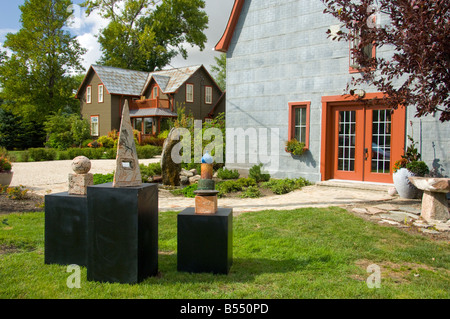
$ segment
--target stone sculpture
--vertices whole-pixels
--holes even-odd
[[[116,160],[116,167],[113,184],[113,187],[133,187],[142,185],[142,179],[140,171],[138,159],[130,117],[128,101],[126,99],[125,102],[122,113],[122,117],[119,135]]]
[[[73,159],[72,166],[73,173],[69,174],[69,184],[68,195],[87,195],[87,186],[93,185],[93,174],[90,174],[89,172],[91,168],[91,162],[87,157],[83,156],[79,156]]]
[[[218,191],[215,190],[215,183],[213,179],[213,160],[208,152],[202,157],[201,172],[201,178],[198,182],[198,186],[197,191],[193,192],[196,194],[195,201],[195,214],[215,214],[218,208],[217,201],[217,197]]]

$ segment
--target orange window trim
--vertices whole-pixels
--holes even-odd
[[[310,121],[310,106],[311,102],[307,101],[305,102],[292,102],[288,103],[289,107],[289,112],[288,133],[288,140],[291,140],[295,135],[295,110],[298,108],[306,108],[306,124],[305,149],[309,149]]]

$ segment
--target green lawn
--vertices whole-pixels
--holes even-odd
[[[66,284],[69,274],[66,266],[44,265],[44,213],[37,213],[4,215],[0,216],[0,259],[0,298],[200,298],[204,299],[225,298],[237,299],[246,298],[291,299],[314,298],[450,298],[450,251],[448,242],[437,242],[418,235],[411,235],[394,228],[380,226],[363,220],[339,208],[318,209],[309,208],[289,211],[266,211],[241,214],[233,219],[233,265],[228,275],[178,273],[176,269],[176,212],[164,212],[159,215],[159,276],[150,278],[139,284],[130,285],[90,282],[86,281],[86,268],[82,268],[81,289],[69,289]],[[381,269],[381,288],[367,288],[366,279],[372,274],[367,272],[367,266],[377,264]]]

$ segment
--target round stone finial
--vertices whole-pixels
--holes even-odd
[[[86,174],[90,171],[91,167],[91,162],[87,157],[83,156],[79,156],[75,158],[74,158],[72,163],[72,167],[73,171],[77,174]]]

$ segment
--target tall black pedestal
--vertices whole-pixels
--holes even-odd
[[[218,208],[217,214],[195,214],[195,208],[188,208],[178,214],[178,234],[177,265],[178,271],[192,272],[195,273],[208,272],[216,274],[228,274],[232,264],[232,209],[224,208]]]
[[[45,264],[56,264],[65,265],[76,264],[80,266],[87,266],[87,259],[88,255],[87,248],[88,244],[87,225],[88,216],[87,197],[85,196],[69,195],[67,191],[62,193],[50,194],[45,196]]]
[[[87,192],[89,212],[88,222],[89,246],[89,253],[87,273],[87,279],[93,281],[127,283],[132,284],[137,283],[150,276],[156,275],[158,270],[158,188],[156,184],[143,184],[137,187],[126,187],[114,188],[111,183],[89,186]]]

